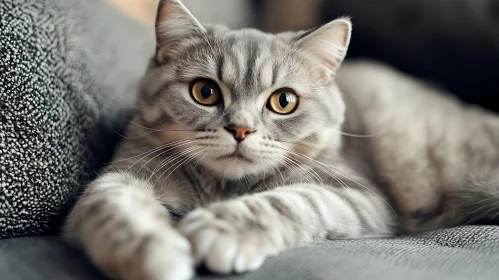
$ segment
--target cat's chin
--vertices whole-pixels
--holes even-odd
[[[227,158],[220,158],[211,160],[207,160],[203,163],[210,169],[227,179],[239,179],[243,178],[247,176],[259,174],[264,172],[264,166],[260,163],[256,163],[246,158],[232,157]]]

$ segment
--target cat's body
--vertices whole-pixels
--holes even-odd
[[[349,42],[351,25],[347,19],[340,19],[309,33],[288,33],[275,36],[252,30],[233,31],[219,26],[203,26],[192,17],[178,1],[161,1],[158,17],[158,50],[147,71],[139,97],[138,111],[115,155],[114,161],[97,180],[92,183],[75,207],[68,221],[67,235],[83,244],[93,261],[109,275],[125,279],[185,279],[191,276],[195,264],[204,263],[212,270],[220,273],[242,272],[258,268],[266,258],[289,248],[315,240],[390,236],[401,231],[416,231],[468,223],[481,218],[493,219],[499,210],[498,202],[499,118],[481,110],[466,107],[431,88],[381,65],[359,62],[346,65],[338,72]]]
[[[499,118],[494,114],[473,106],[462,103],[441,90],[397,72],[384,65],[368,62],[346,63],[339,72],[337,80],[347,105],[347,116],[343,130],[350,133],[370,136],[361,138],[345,136],[343,143],[348,157],[368,166],[365,174],[374,180],[375,184],[386,193],[397,210],[400,221],[408,231],[421,231],[483,220],[490,221],[498,214],[498,208],[492,203],[499,196]]]

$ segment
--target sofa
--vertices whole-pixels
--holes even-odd
[[[106,279],[86,257],[80,248],[65,241],[59,233],[65,216],[88,182],[94,178],[109,159],[133,109],[137,84],[154,49],[153,32],[130,20],[101,0],[1,0],[0,5],[0,279],[13,280],[52,279]],[[288,251],[267,261],[261,269],[251,273],[224,277],[211,274],[201,269],[196,279],[409,279],[499,279],[499,227],[492,225],[473,225],[387,239],[345,240],[315,243]]]

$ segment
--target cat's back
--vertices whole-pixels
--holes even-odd
[[[385,184],[404,216],[425,217],[440,208],[441,196],[445,191],[462,185],[468,177],[474,174],[488,172],[499,164],[499,119],[493,114],[484,110],[463,104],[441,89],[401,73],[383,64],[366,61],[347,62],[338,73],[337,82],[343,95],[347,109],[346,122],[342,131],[354,134],[365,135],[359,138],[344,136],[344,147],[363,161],[369,161],[370,171],[378,176],[379,181]]]
[[[338,72],[336,81],[341,90],[348,105],[351,105],[370,110],[379,110],[375,107],[385,106],[384,110],[389,109],[398,111],[415,110],[419,109],[423,106],[430,111],[450,110],[454,111],[459,104],[455,99],[440,89],[426,81],[419,80],[404,74],[385,64],[378,62],[366,60],[356,60],[345,62]]]

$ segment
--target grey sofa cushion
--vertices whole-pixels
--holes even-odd
[[[453,279],[496,280],[499,274],[499,227],[491,226],[470,226],[461,228],[449,229],[412,236],[391,239],[357,240],[334,241],[318,243],[288,251],[267,261],[261,269],[254,272],[238,276],[221,277],[207,274],[197,277],[198,280],[213,280],[217,279],[236,280],[276,280],[280,279],[301,280],[335,280],[356,279],[360,280],[385,279],[410,279],[441,280]],[[17,280],[60,279],[93,280],[105,279],[88,261],[81,252],[58,238],[52,237],[35,237],[0,241],[0,274],[4,279]]]
[[[98,165],[107,161],[119,137],[116,132],[122,129],[126,121],[124,116],[133,105],[136,86],[154,49],[153,33],[129,20],[100,0],[1,0],[0,5],[0,238],[45,233],[56,226],[80,190],[82,185],[94,176]]]

